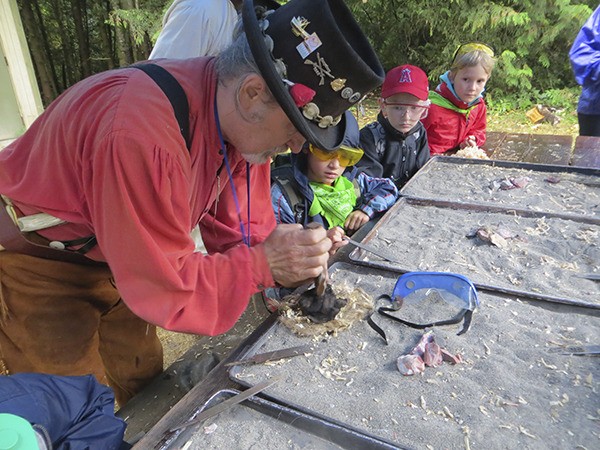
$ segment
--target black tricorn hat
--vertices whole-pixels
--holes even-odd
[[[278,103],[301,134],[314,145],[322,149],[331,151],[339,147],[345,135],[346,124],[344,112],[373,90],[382,84],[385,74],[377,56],[343,0],[292,0],[276,9],[261,13],[265,8],[255,8],[255,0],[244,0],[242,12],[244,28],[253,56],[262,75]]]

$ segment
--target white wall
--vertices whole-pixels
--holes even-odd
[[[17,5],[15,0],[0,0],[0,149],[5,146],[25,131],[43,110],[42,102],[36,80]]]

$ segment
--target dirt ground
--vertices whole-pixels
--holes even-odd
[[[158,328],[157,333],[163,345],[164,359],[164,365],[165,370],[174,363],[181,359],[186,352],[195,346],[199,346],[203,350],[207,352],[215,352],[221,360],[227,354],[236,347],[238,343],[258,326],[268,315],[265,307],[261,300],[252,299],[246,311],[235,326],[228,332],[220,336],[211,337],[182,333],[173,332]]]
[[[173,332],[159,328],[157,331],[160,339],[163,345],[164,357],[164,368],[168,367],[179,358],[196,343],[201,339],[201,336],[190,334]]]

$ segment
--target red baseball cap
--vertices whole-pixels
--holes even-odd
[[[387,72],[382,88],[381,95],[384,99],[399,93],[406,93],[411,94],[424,101],[428,99],[429,87],[427,75],[423,70],[418,67],[411,65],[402,65],[394,68]]]

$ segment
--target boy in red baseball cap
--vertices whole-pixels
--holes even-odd
[[[367,125],[361,130],[360,142],[365,154],[357,165],[359,169],[374,177],[391,178],[399,189],[428,161],[430,153],[426,132],[420,120],[426,116],[430,103],[428,99],[429,92],[427,75],[421,68],[410,65],[403,65],[391,69],[386,75],[379,100],[380,110],[376,121]]]

